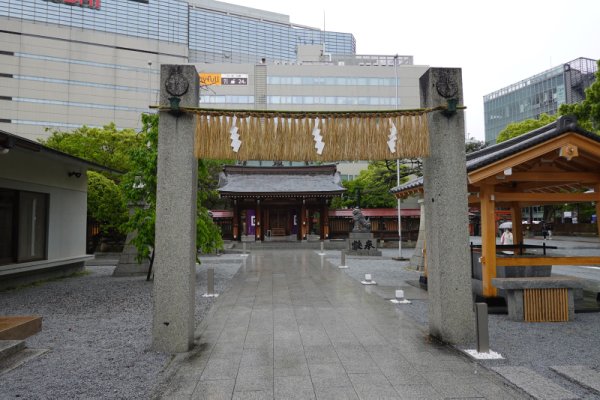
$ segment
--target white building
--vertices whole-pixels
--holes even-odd
[[[32,141],[0,131],[0,288],[5,288],[46,277],[62,276],[82,269],[85,260],[93,257],[86,255],[87,190],[86,170],[90,169],[101,170],[109,170],[103,167],[49,148]]]

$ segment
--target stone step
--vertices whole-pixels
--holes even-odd
[[[25,342],[22,340],[0,340],[0,360],[6,359],[19,352],[25,349]]]
[[[39,356],[47,352],[47,349],[28,349],[26,348],[4,359],[0,358],[0,375],[10,371],[20,366],[26,362]]]
[[[320,249],[321,243],[320,241],[297,241],[293,242],[271,241],[266,241],[262,242],[245,242],[247,250],[256,249],[316,249],[316,250]],[[344,241],[326,241],[324,244],[324,250],[342,250],[347,248],[347,243]],[[226,253],[237,252],[243,250],[243,243],[237,242],[229,249],[224,252]]]
[[[557,400],[578,399],[578,396],[546,378],[530,369],[526,367],[514,366],[506,366],[502,367],[492,367],[491,369],[498,373],[514,385],[536,399],[553,400]]]
[[[573,366],[555,366],[550,368],[567,379],[596,393],[600,393],[600,372],[594,370],[588,367],[579,365]]]
[[[41,331],[42,325],[42,317],[38,316],[0,316],[0,340],[23,340]]]

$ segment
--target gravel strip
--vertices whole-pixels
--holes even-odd
[[[549,368],[556,366],[565,366],[582,365],[600,372],[600,313],[577,313],[574,321],[566,323],[529,323],[512,321],[504,314],[489,315],[490,349],[501,354],[505,360],[478,360],[479,363],[489,368],[497,366],[521,366],[529,368],[583,398],[588,399],[600,399],[600,394],[594,393],[566,379]],[[346,257],[346,263],[350,268],[341,270],[357,281],[364,280],[364,273],[370,273],[378,286],[401,287],[417,280],[420,274],[408,268],[408,262],[394,261],[392,257],[397,256],[398,250],[384,249],[382,257]],[[428,300],[409,299],[413,304],[395,306],[399,313],[404,313],[427,329]],[[581,254],[574,249],[582,243],[553,240],[551,244],[559,247],[562,252],[570,255]],[[333,268],[340,265],[341,259],[340,252],[330,251],[324,256],[331,262]],[[600,244],[586,243],[586,248],[590,254],[596,255],[600,254]],[[364,289],[381,296],[381,292],[374,290],[372,286]],[[413,249],[405,249],[403,256],[410,257]],[[476,349],[476,343],[462,348]],[[544,242],[532,240],[535,244]]]
[[[51,350],[46,353],[3,375],[0,380],[0,398],[43,399],[149,399],[154,386],[161,381],[161,373],[170,361],[171,356],[150,350],[152,325],[152,283],[145,280],[145,276],[131,277],[111,277],[114,266],[87,266],[88,274],[44,283],[40,285],[0,293],[0,315],[41,315],[43,319],[41,332],[27,339],[27,347]],[[229,281],[238,270],[241,264],[240,256],[224,255],[220,257],[202,257],[202,266],[197,266],[196,323],[200,321],[215,299],[201,297],[206,291],[206,267],[212,267],[215,271],[215,291],[220,294],[226,289]]]

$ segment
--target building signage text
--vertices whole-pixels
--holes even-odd
[[[63,4],[82,7],[94,9],[99,10],[101,6],[101,0],[45,0],[55,3]]]
[[[248,85],[248,74],[231,74],[209,73],[200,73],[200,84],[207,86],[232,85]]]

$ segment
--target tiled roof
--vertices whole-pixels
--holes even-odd
[[[336,169],[335,165],[327,166],[287,167],[254,167],[226,166],[220,176],[218,191],[224,196],[233,195],[264,195],[275,194],[288,196],[302,194],[307,194],[332,196],[340,194],[346,190],[341,184],[340,176]]]
[[[417,177],[399,186],[393,187],[390,191],[391,193],[395,193],[420,187],[423,185],[423,177],[421,176],[422,177]]]
[[[567,116],[562,116],[554,122],[527,133],[469,154],[466,157],[467,172],[471,172],[478,169],[537,145],[568,132],[572,132],[596,141],[600,143],[600,135],[582,129],[577,123],[575,118]]]

